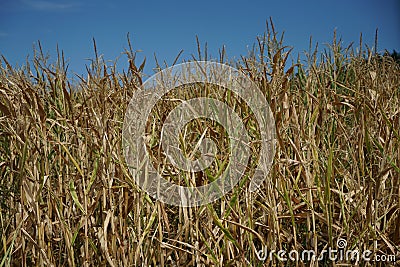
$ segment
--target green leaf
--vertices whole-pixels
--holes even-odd
[[[74,181],[72,180],[71,179],[69,185],[70,189],[70,193],[72,198],[74,202],[77,206],[82,212],[83,213],[86,215],[86,213],[82,205],[79,201],[76,191],[75,184],[74,186]]]

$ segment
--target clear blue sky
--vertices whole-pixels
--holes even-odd
[[[0,52],[14,65],[21,65],[28,55],[32,58],[32,46],[40,40],[45,51],[54,57],[57,43],[64,51],[72,72],[84,73],[85,65],[90,63],[85,59],[94,57],[92,38],[96,39],[99,53],[104,55],[105,59],[112,60],[119,56],[127,46],[126,34],[130,32],[133,48],[143,51],[137,56],[141,58],[146,57],[148,62],[145,72],[153,75],[152,67],[155,67],[154,52],[161,63],[165,59],[169,65],[181,49],[185,50],[182,59],[191,59],[191,54],[196,53],[196,34],[202,43],[208,42],[209,54],[217,59],[218,49],[225,45],[230,58],[237,58],[247,53],[247,49],[256,41],[256,36],[263,34],[266,20],[271,16],[279,33],[285,30],[285,44],[294,47],[296,53],[307,50],[310,36],[319,43],[321,48],[323,44],[331,42],[335,28],[346,45],[353,41],[358,44],[360,32],[362,32],[366,43],[373,46],[375,29],[379,28],[379,42],[378,50],[400,50],[400,0],[343,0],[327,1],[323,0],[301,1],[212,1],[208,0],[196,1],[149,1],[59,0],[0,0]],[[126,57],[120,57],[119,68],[127,68]]]

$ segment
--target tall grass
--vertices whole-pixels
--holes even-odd
[[[190,208],[173,207],[156,201],[140,190],[131,178],[122,154],[121,133],[125,110],[134,91],[141,85],[144,62],[137,63],[133,49],[125,51],[131,67],[126,73],[117,73],[115,66],[108,66],[97,53],[88,70],[88,77],[79,77],[79,82],[70,85],[63,53],[59,52],[56,62],[51,64],[40,48],[36,51],[34,60],[17,70],[3,57],[0,63],[0,266],[64,265],[73,266],[265,266],[275,265],[322,266],[335,264],[330,261],[283,262],[276,255],[261,262],[255,253],[265,246],[271,251],[313,249],[319,253],[328,247],[335,248],[338,238],[347,239],[349,249],[371,250],[376,255],[400,255],[400,68],[391,57],[377,55],[360,41],[359,47],[345,47],[336,38],[324,52],[310,50],[305,64],[299,61],[292,65],[288,61],[290,50],[271,26],[263,36],[259,37],[253,51],[234,65],[256,82],[270,104],[275,119],[278,143],[272,170],[259,191],[250,194],[245,179],[234,190],[213,204]],[[248,107],[225,91],[215,93],[216,87],[207,87],[204,91],[175,91],[162,100],[194,98],[193,92],[223,99],[229,102],[247,123],[247,130],[257,130]],[[189,124],[190,133],[183,143],[189,153],[206,128],[215,128],[208,134],[224,146],[223,130],[205,120]],[[160,105],[154,110],[154,121],[149,123],[149,143],[154,161],[162,162],[162,156],[157,155],[162,116],[174,106]],[[220,155],[209,172],[193,174],[197,184],[214,176],[225,167],[224,150],[220,148]],[[226,64],[225,53],[221,50],[220,61]],[[378,263],[359,261],[360,265],[374,265]],[[203,56],[199,46],[199,60],[209,59]],[[248,163],[251,170],[257,159]],[[257,145],[251,147],[257,155]]]

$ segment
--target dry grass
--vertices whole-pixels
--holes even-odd
[[[131,64],[128,73],[118,73],[98,56],[94,59],[86,77],[80,77],[80,83],[71,86],[66,77],[66,70],[62,53],[55,64],[51,66],[39,48],[33,62],[20,69],[15,69],[2,58],[0,75],[0,266],[64,265],[73,266],[208,266],[333,265],[329,260],[317,262],[281,262],[275,257],[264,262],[258,260],[255,253],[264,246],[271,250],[313,249],[319,253],[328,247],[335,248],[337,238],[347,239],[349,249],[371,250],[376,255],[400,255],[400,67],[390,57],[378,56],[360,44],[357,54],[351,46],[344,49],[336,39],[324,53],[315,52],[308,55],[308,64],[288,66],[287,57],[289,52],[272,28],[258,40],[255,50],[235,65],[259,85],[268,101],[275,116],[278,144],[273,167],[261,190],[250,194],[245,181],[236,186],[235,190],[213,204],[192,208],[172,207],[151,199],[136,186],[130,176],[122,154],[121,133],[125,110],[134,91],[142,82],[143,63],[136,65],[133,49],[125,52]],[[217,128],[208,134],[224,146],[223,130],[207,121],[190,124],[191,134],[186,141],[188,154],[207,126]],[[248,123],[248,130],[258,128],[251,121],[251,112],[239,99],[233,99],[231,104]],[[197,179],[212,178],[224,165],[223,149],[219,149],[222,155],[209,173],[195,174]],[[156,153],[159,133],[150,131],[154,161],[160,160]],[[161,105],[154,112],[154,118],[159,118],[172,107]],[[177,91],[171,98],[194,97]],[[160,120],[155,120],[153,129],[160,129]],[[212,86],[205,95],[214,95]],[[219,61],[225,62],[223,50]],[[361,265],[377,265],[361,261]]]

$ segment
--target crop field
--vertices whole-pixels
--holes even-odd
[[[56,59],[49,59],[39,46],[32,61],[19,68],[11,66],[5,57],[0,58],[0,266],[344,266],[340,264],[367,266],[395,266],[400,261],[400,64],[388,54],[379,54],[360,40],[358,44],[345,45],[335,37],[328,47],[311,47],[304,60],[290,62],[289,57],[296,58],[272,27],[256,39],[253,50],[236,62],[229,62],[223,49],[215,61],[235,67],[256,83],[269,104],[275,120],[276,146],[272,168],[258,191],[249,192],[249,179],[242,179],[231,191],[215,202],[198,207],[179,207],[163,203],[149,196],[135,183],[123,154],[122,131],[125,113],[132,96],[145,80],[143,73],[145,62],[139,62],[129,40],[124,60],[130,61],[126,72],[119,72],[99,55],[95,46],[96,56],[87,68],[87,75],[70,80],[63,54],[60,50]],[[249,107],[238,98],[214,86],[203,85],[204,89],[177,88],[164,97],[152,112],[148,125],[148,146],[154,165],[168,167],[160,148],[160,131],[166,114],[174,108],[174,102],[204,95],[228,102],[245,122],[246,129],[254,142],[258,137],[258,127]],[[196,120],[186,126],[187,133],[181,144],[189,155],[203,135],[213,138],[219,149],[217,156],[207,171],[183,174],[171,169],[165,176],[177,183],[185,176],[202,186],[222,172],[230,158],[226,156],[226,139],[220,126],[208,120]],[[355,257],[330,259],[324,251],[338,248],[340,240],[342,250],[367,251],[370,261]],[[288,251],[311,251],[315,251],[316,258],[291,260]],[[245,176],[250,177],[257,163],[257,141],[250,146],[254,156],[248,163]],[[207,52],[199,46],[195,60],[209,60]]]

